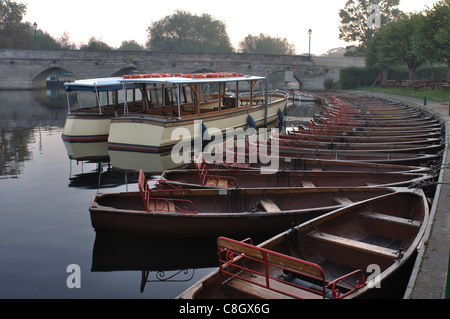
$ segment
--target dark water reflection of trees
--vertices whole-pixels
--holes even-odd
[[[8,90],[0,92],[0,178],[14,178],[21,174],[24,162],[31,159],[31,153],[28,146],[35,141],[35,132],[44,129],[48,131],[57,130],[63,126],[67,110],[66,94],[62,91],[56,91],[38,90],[34,91],[28,90]]]

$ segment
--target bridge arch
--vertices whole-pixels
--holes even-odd
[[[47,86],[47,80],[50,78],[55,77],[54,79],[56,82],[59,78],[59,81],[72,78],[73,74],[70,70],[68,70],[58,67],[51,67],[47,69],[46,69],[35,76],[32,82],[33,82],[33,88],[46,88]]]
[[[158,72],[166,72],[189,73],[205,68],[217,71],[234,72],[263,76],[268,72],[270,73],[289,71],[293,71],[295,80],[299,83],[299,87],[306,89],[323,89],[325,80],[329,78],[337,82],[339,78],[339,72],[341,68],[350,66],[361,67],[365,65],[364,58],[348,57],[317,57],[290,55],[277,55],[230,53],[200,53],[174,52],[124,51],[92,52],[76,50],[65,51],[15,50],[4,49],[0,51],[0,72],[3,76],[0,80],[0,89],[31,89],[42,86],[47,77],[55,72],[73,72],[75,78],[83,78],[106,77],[130,73],[136,70],[147,73]]]

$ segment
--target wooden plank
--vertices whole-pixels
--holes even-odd
[[[266,199],[268,200],[262,200],[259,202],[265,211],[270,212],[281,212],[280,208],[270,199]]]
[[[308,236],[312,238],[324,242],[348,248],[353,249],[366,253],[380,256],[392,259],[397,259],[397,251],[392,249],[382,247],[365,243],[350,239],[329,234],[324,233],[314,232]]]
[[[271,279],[269,283],[270,289],[259,285],[255,283],[251,283],[244,280],[237,278],[232,279],[226,285],[231,288],[241,291],[252,296],[256,298],[267,299],[293,299],[295,298],[285,294],[289,294],[298,298],[305,299],[324,299],[321,295],[310,292],[303,289],[291,286]],[[265,285],[265,281],[264,277],[258,276],[261,280],[259,280],[259,284]],[[256,277],[252,277],[251,280],[255,280]],[[284,293],[277,292],[279,291],[284,292]]]
[[[375,213],[369,212],[365,212],[367,213],[361,213],[360,216],[371,219],[378,220],[386,222],[390,222],[395,224],[417,228],[421,228],[421,223],[418,221],[393,216],[384,214]]]
[[[343,197],[334,197],[333,200],[335,202],[342,205],[349,205],[353,203],[350,199]]]
[[[306,188],[314,188],[316,187],[313,182],[309,181],[303,181],[301,182],[303,187]]]
[[[243,280],[241,279],[235,278],[226,283],[226,286],[237,290],[256,298],[265,299],[293,299],[295,298],[277,292],[260,286]]]

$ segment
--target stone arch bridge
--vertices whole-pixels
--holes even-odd
[[[314,57],[306,56],[250,54],[232,53],[228,54],[214,53],[189,53],[149,52],[103,51],[99,52],[77,51],[45,51],[23,50],[0,50],[0,89],[32,89],[45,87],[45,83],[48,76],[57,72],[71,73],[76,79],[102,77],[119,76],[137,71],[148,73],[166,73],[170,72],[183,73],[191,73],[205,69],[216,72],[222,71],[233,72],[263,76],[268,72],[271,73],[293,71],[293,81],[298,81],[298,88],[309,89],[323,89],[326,80],[338,81],[340,68],[351,66],[363,67],[365,62],[362,58],[346,57]]]

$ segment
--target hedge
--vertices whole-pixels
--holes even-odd
[[[361,68],[357,67],[347,67],[340,70],[340,89],[350,89],[362,87],[372,86],[378,76],[381,72],[379,68],[369,67],[365,67]],[[418,68],[416,75],[418,80],[446,80],[447,74],[447,67],[431,67],[426,67]],[[393,68],[389,70],[388,80],[409,80],[409,73],[407,68]]]

